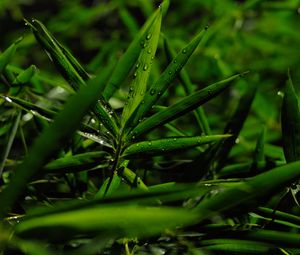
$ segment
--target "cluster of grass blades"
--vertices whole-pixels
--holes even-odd
[[[188,73],[184,67],[205,36],[207,27],[203,28],[186,46],[176,53],[166,35],[161,36],[162,21],[170,2],[164,1],[145,23],[118,62],[111,62],[94,75],[89,74],[76,59],[48,30],[38,19],[25,20],[40,47],[46,52],[58,71],[68,83],[61,85],[68,96],[65,103],[45,98],[41,94],[43,84],[56,85],[33,65],[24,70],[12,65],[11,61],[22,38],[18,40],[0,54],[1,93],[2,119],[12,118],[9,124],[0,128],[0,132],[8,136],[0,161],[1,186],[0,191],[0,254],[196,254],[299,254],[300,234],[300,218],[292,213],[277,210],[278,205],[291,191],[297,204],[298,179],[300,175],[299,149],[300,121],[297,97],[289,76],[282,105],[282,130],[284,154],[287,162],[267,159],[264,152],[266,130],[262,127],[251,160],[233,165],[228,159],[250,111],[251,105],[257,90],[257,84],[246,83],[246,88],[236,108],[221,134],[213,134],[202,105],[227,90],[247,72],[236,74],[195,91]],[[166,52],[168,64],[155,81],[151,73],[160,39],[164,39],[162,49]],[[158,105],[177,80],[182,84],[186,96],[166,107]],[[199,134],[193,136],[185,134],[178,126],[177,119],[191,113]],[[25,156],[13,161],[9,156],[16,136],[20,136]],[[30,145],[25,132],[26,120],[32,117],[39,134]],[[117,93],[127,87],[128,91],[121,108],[114,108],[112,101]],[[165,129],[169,135],[161,137],[158,129]],[[188,155],[189,160],[175,161],[173,155],[178,159]]]

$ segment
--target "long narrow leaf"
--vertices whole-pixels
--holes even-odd
[[[25,237],[37,237],[40,239],[49,239],[55,240],[63,238],[67,240],[72,238],[76,235],[80,234],[113,232],[118,233],[118,237],[128,237],[147,236],[157,234],[168,228],[173,228],[179,225],[182,226],[192,223],[198,214],[179,208],[151,207],[136,206],[128,205],[118,206],[94,207],[70,211],[38,217],[30,218],[17,225],[15,229],[17,234]]]
[[[132,119],[131,117],[127,122],[125,129],[134,127],[137,122],[145,115],[158,100],[167,89],[186,63],[199,44],[203,37],[206,30],[202,30],[187,46],[184,47],[167,67],[164,72],[160,75],[159,79],[152,85],[150,87],[145,94],[143,102],[136,109],[132,115]]]
[[[204,134],[209,135],[211,134],[211,132],[208,121],[205,115],[205,113],[202,107],[198,107],[194,112],[195,117],[201,129]],[[178,77],[185,91],[186,95],[189,95],[193,93],[193,86],[191,82],[190,78],[186,70],[184,68],[179,72]],[[164,44],[167,57],[169,62],[171,62],[175,57],[175,52],[171,45],[167,39],[168,38],[164,37]]]
[[[70,84],[75,91],[76,91],[81,87],[86,85],[85,81],[88,77],[83,70],[83,69],[71,54],[68,50],[61,50],[63,48],[40,21],[33,19],[32,22],[26,21],[31,27],[34,34],[37,40],[50,56],[58,70],[59,70],[64,77]],[[113,135],[118,136],[118,130],[116,121],[116,117],[113,111],[108,104],[101,95],[103,91],[99,92],[97,104],[93,107],[93,111],[103,124]],[[100,82],[102,91],[105,83]],[[106,69],[105,72],[109,72],[111,70]],[[83,73],[83,77],[79,76]]]
[[[282,104],[281,119],[282,132],[283,146],[284,154],[287,162],[295,161],[300,159],[300,114],[299,110],[298,101],[290,75],[289,74],[289,79],[286,87],[284,96]]]
[[[139,125],[130,132],[127,138],[128,140],[133,139],[155,128],[171,121],[193,110],[216,96],[230,86],[230,82],[240,77],[242,75],[238,74],[213,84],[184,98],[178,102],[155,114],[139,124]]]
[[[149,155],[153,156],[171,152],[177,150],[181,150],[196,147],[201,145],[218,141],[221,139],[225,139],[231,136],[229,135],[212,135],[210,136],[206,136],[184,137],[177,137],[167,138],[155,140],[143,141],[133,144],[126,148],[122,155],[125,157],[139,157],[142,155]]]
[[[2,73],[7,65],[8,64],[15,53],[17,48],[18,43],[24,38],[20,38],[18,39],[4,51],[5,52],[0,53],[0,74]]]
[[[61,158],[52,161],[43,167],[43,170],[48,173],[56,173],[60,174],[70,172],[76,172],[81,171],[88,170],[97,166],[101,164],[105,164],[106,163],[108,154],[106,152],[102,151],[97,151],[99,152],[89,152]]]
[[[162,15],[161,8],[160,11],[155,19],[153,23],[149,28],[147,32],[146,38],[142,40],[140,46],[142,49],[136,65],[133,82],[131,83],[128,98],[125,104],[122,115],[122,121],[121,125],[123,126],[126,122],[132,113],[138,105],[143,99],[146,91],[147,86],[147,82],[149,77],[152,64],[157,48],[160,31]]]
[[[158,10],[150,16],[132,42],[129,46],[126,51],[122,57],[119,61],[103,93],[104,99],[108,100],[113,94],[119,88],[121,84],[125,79],[136,62],[139,56],[142,49],[141,44],[142,40],[144,42],[147,37],[148,33],[147,32],[150,26],[152,25],[160,11]],[[168,8],[169,0],[165,0],[161,6],[161,8],[165,13]]]
[[[291,184],[300,177],[300,161],[293,162],[258,175],[243,183],[238,184],[233,188],[229,188],[218,194],[217,195],[202,202],[198,205],[197,209],[201,215],[199,220],[201,221],[217,214],[229,213],[232,215],[238,215],[245,212],[248,209],[255,208],[257,204],[259,204],[271,197],[274,193],[278,192],[283,188]],[[238,209],[240,210],[233,210]]]
[[[90,107],[94,105],[102,88],[101,74],[97,79],[90,80],[87,86],[82,87],[77,94],[71,97],[66,104],[64,109],[58,114],[54,121],[38,138],[34,143],[31,149],[21,165],[18,168],[15,175],[14,175],[6,189],[0,193],[1,208],[0,209],[0,217],[2,217],[11,210],[12,207],[15,203],[26,187],[27,182],[34,176],[57,150],[64,144],[67,139],[71,137],[79,125],[83,117],[87,112]]]

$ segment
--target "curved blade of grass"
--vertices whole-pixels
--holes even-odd
[[[148,191],[148,187],[147,187],[139,176],[128,168],[126,167],[120,167],[122,168],[118,170],[118,174],[128,182],[132,187],[136,187],[137,188],[144,191]]]
[[[201,215],[198,221],[201,221],[217,214],[229,213],[232,215],[238,215],[244,213],[248,209],[255,208],[259,204],[271,197],[274,193],[282,191],[281,189],[291,184],[300,177],[300,161],[293,162],[258,175],[245,182],[239,184],[232,188],[227,188],[221,193],[200,203],[196,210],[198,210]],[[239,210],[232,210],[237,209]]]
[[[186,46],[183,48],[160,76],[156,82],[152,85],[150,87],[147,91],[142,102],[134,112],[131,117],[127,122],[125,128],[126,129],[134,127],[151,108],[158,100],[167,89],[188,60],[199,44],[206,30],[203,30]]]
[[[226,239],[222,238],[218,239],[213,239],[205,240],[201,241],[201,245],[204,245],[203,249],[207,250],[208,251],[218,252],[218,254],[224,254],[222,253],[228,254],[229,252],[233,254],[271,254],[277,250],[272,245],[261,242],[258,242],[246,240],[242,240],[231,238]]]
[[[178,102],[155,114],[150,117],[142,122],[133,129],[127,136],[127,140],[133,139],[159,126],[161,126],[193,110],[216,96],[229,87],[229,83],[242,75],[238,74],[213,84],[184,98]]]
[[[34,65],[32,65],[26,69],[18,74],[18,75],[13,82],[13,84],[22,85],[28,83],[35,74],[36,72],[36,66]]]
[[[258,137],[256,145],[253,156],[253,161],[252,168],[251,170],[255,173],[258,169],[259,162],[263,162],[265,159],[264,151],[265,133],[265,127],[263,127]]]
[[[64,108],[56,117],[51,125],[43,131],[39,137],[35,141],[27,156],[25,158],[22,164],[17,168],[16,173],[11,180],[7,188],[0,193],[1,208],[0,209],[0,217],[2,217],[11,210],[12,207],[25,189],[27,183],[42,167],[57,150],[64,144],[67,139],[71,137],[78,127],[83,117],[91,107],[95,104],[102,89],[101,74],[99,78],[88,81],[88,86],[81,87],[77,94],[71,97],[67,102]]]
[[[1,158],[0,165],[0,178],[2,177],[2,173],[5,165],[5,162],[8,156],[12,146],[14,140],[20,123],[21,115],[21,111],[19,111],[9,136],[9,138],[4,151],[3,150],[3,154]]]
[[[245,122],[248,115],[258,87],[257,83],[250,85],[239,101],[239,103],[236,110],[224,129],[224,133],[229,133],[233,136],[224,141],[221,141],[220,144],[216,145],[216,153],[213,157],[215,158],[213,163],[216,167],[216,171],[219,171],[223,167],[228,156]]]
[[[289,79],[285,89],[285,91],[282,104],[281,119],[282,132],[283,146],[284,154],[287,162],[295,161],[300,159],[300,114],[299,110],[298,101],[290,75],[289,74]]]
[[[78,91],[79,88],[86,85],[85,81],[88,77],[83,70],[83,69],[71,54],[65,49],[62,50],[62,47],[41,22],[35,19],[33,19],[31,23],[27,20],[27,24],[31,26],[33,33],[36,39],[40,44],[46,51],[51,58],[57,68],[63,76],[70,84],[75,91]],[[101,90],[98,95],[98,101],[94,107],[93,106],[93,111],[95,114],[107,129],[108,131],[112,132],[113,135],[117,136],[118,132],[118,129],[116,121],[116,117],[113,112],[109,105],[102,96],[102,92]],[[100,82],[102,91],[106,83]],[[105,69],[102,73],[110,72],[110,69]],[[80,73],[83,74],[83,77],[80,76]]]
[[[145,141],[135,143],[126,148],[122,154],[122,156],[128,158],[144,156],[144,155],[153,156],[159,155],[177,150],[181,150],[196,147],[205,144],[214,142],[230,137],[230,135],[212,135],[210,136],[205,136],[183,137],[176,137]]]
[[[101,207],[99,206],[88,208],[63,212],[49,215],[31,218],[24,220],[16,226],[15,230],[17,235],[28,238],[37,237],[40,239],[50,239],[55,240],[63,238],[66,240],[70,239],[79,234],[96,233],[117,233],[119,237],[140,237],[158,234],[167,228],[173,228],[177,226],[183,226],[192,223],[196,218],[196,213],[179,208],[153,207],[134,206],[130,205],[122,206],[109,206]]]
[[[18,43],[23,39],[22,37],[18,39],[3,52],[0,55],[0,73],[1,75],[7,65],[11,60],[16,51]]]
[[[147,37],[149,28],[150,28],[156,19],[160,12],[160,10],[158,10],[150,16],[132,42],[129,46],[126,51],[122,57],[119,61],[103,93],[104,99],[108,100],[113,94],[119,88],[121,84],[125,79],[127,77],[138,58],[142,49],[141,45],[141,41],[145,41]],[[168,8],[169,0],[165,0],[161,5],[161,9],[165,12]]]
[[[264,207],[260,207],[257,209],[257,213],[260,215],[265,216],[263,217],[273,218],[291,223],[295,224],[296,225],[300,225],[300,217],[296,215],[284,212],[269,208]]]
[[[212,134],[210,129],[209,124],[204,111],[202,107],[198,107],[194,112],[195,117],[198,124],[204,134],[208,135]],[[178,73],[178,78],[183,86],[186,95],[189,95],[193,93],[193,86],[190,79],[188,74],[184,68]],[[175,57],[175,51],[165,36],[164,37],[164,47],[168,61],[171,62]]]
[[[108,153],[107,153],[103,151],[97,151],[93,152],[90,152],[63,157],[52,161],[43,167],[43,170],[47,173],[63,173],[76,172],[88,170],[93,168],[108,160],[107,159]]]
[[[95,199],[99,199],[110,196],[112,195],[114,191],[116,191],[118,187],[119,187],[121,183],[121,179],[116,172],[115,172],[112,177],[112,180],[111,177],[110,177],[106,179],[105,180],[102,185],[98,192],[96,193],[95,198]]]
[[[121,125],[123,126],[129,118],[132,113],[139,104],[140,104],[144,97],[146,91],[148,79],[149,77],[152,64],[157,48],[160,31],[162,15],[161,8],[153,23],[149,28],[147,32],[146,38],[145,38],[140,42],[142,49],[138,58],[134,74],[133,80],[130,86],[128,97],[126,102],[122,114],[122,121]]]

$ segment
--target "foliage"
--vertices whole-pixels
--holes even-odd
[[[299,17],[300,2],[296,0],[280,1],[203,1],[164,1],[158,6],[155,1],[77,1],[53,1],[48,9],[50,13],[34,11],[49,4],[40,2],[4,1],[0,4],[1,24],[7,17],[7,28],[0,28],[2,35],[0,58],[0,142],[1,146],[0,171],[0,254],[251,254],[300,254],[300,226],[298,194],[300,171],[299,127],[300,122],[297,92],[300,76],[296,71],[299,64],[297,21]],[[24,20],[26,26],[10,27]]]

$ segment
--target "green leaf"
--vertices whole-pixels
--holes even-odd
[[[33,176],[37,174],[38,172],[54,153],[66,143],[67,139],[71,137],[80,124],[83,117],[87,112],[89,108],[95,104],[102,89],[103,80],[101,81],[101,75],[98,77],[89,81],[87,86],[82,87],[77,94],[71,97],[67,102],[64,108],[55,118],[53,123],[41,133],[41,134],[35,141],[27,156],[25,158],[22,164],[17,168],[16,173],[11,180],[8,186],[0,194],[1,205],[0,212],[0,217],[2,217],[8,213],[26,187],[27,182],[29,182]]]
[[[160,9],[154,13],[150,16],[132,42],[129,46],[126,51],[122,57],[119,61],[103,93],[104,98],[107,100],[111,97],[116,90],[120,87],[122,82],[123,82],[130,72],[132,68],[136,62],[143,48],[141,46],[141,41],[145,41],[147,37],[149,28],[153,25],[158,15],[160,15]],[[169,2],[170,1],[166,0],[162,3],[161,8],[164,13],[168,8]]]
[[[300,168],[300,160],[268,171],[251,178],[249,180],[236,185],[232,188],[227,188],[220,193],[200,203],[196,209],[201,215],[199,221],[221,214],[229,213],[231,215],[239,215],[252,208],[255,208],[258,204],[262,203],[271,197],[274,193],[278,192],[283,188],[291,184],[300,177],[299,166]]]
[[[71,156],[68,156],[51,161],[51,162],[44,166],[43,170],[48,173],[56,173],[60,174],[71,172],[76,172],[88,170],[102,164],[107,165],[107,159],[108,153],[107,153],[103,151],[97,151],[93,152],[88,152]]]
[[[7,160],[9,154],[13,143],[19,126],[21,117],[21,112],[20,110],[17,116],[11,131],[9,137],[8,141],[5,147],[5,150],[3,151],[3,155],[1,155],[0,162],[0,178],[2,177],[2,173],[5,165],[5,161]]]
[[[33,19],[32,22],[26,21],[31,27],[34,34],[37,40],[45,51],[46,51],[51,58],[57,68],[63,76],[70,84],[75,91],[78,91],[79,88],[86,85],[85,80],[87,80],[88,76],[75,58],[71,54],[69,51],[63,48],[40,21]],[[105,100],[102,96],[102,91],[104,88],[105,83],[100,81],[101,86],[102,86],[100,91],[98,94],[98,100],[94,107],[93,106],[93,111],[95,114],[107,129],[109,131],[115,136],[118,136],[118,129],[116,121],[116,117],[113,111]],[[107,72],[111,72],[110,68],[104,69],[102,75],[105,76]]]
[[[28,83],[35,74],[36,72],[36,66],[34,65],[32,65],[26,69],[18,74],[18,75],[13,82],[13,84],[22,85]]]
[[[0,73],[1,75],[7,65],[11,60],[16,51],[18,43],[24,38],[19,38],[10,46],[3,52],[0,55]]]
[[[299,110],[298,101],[290,75],[289,74],[289,79],[285,91],[282,104],[281,117],[282,134],[284,154],[287,162],[295,161],[300,159],[300,114]]]
[[[145,94],[144,99],[132,115],[132,117],[127,122],[125,128],[134,127],[137,122],[146,114],[168,88],[177,75],[186,63],[199,44],[206,30],[203,30],[186,46],[183,48],[160,76],[156,82],[152,85],[150,87]]]
[[[116,172],[112,174],[114,175],[113,176],[106,179],[105,180],[102,185],[98,192],[96,193],[95,198],[96,199],[104,198],[105,197],[110,196],[112,195],[114,191],[116,191],[118,187],[119,187],[121,183],[121,179]]]
[[[132,113],[139,104],[140,104],[144,97],[146,91],[148,79],[150,74],[152,64],[157,48],[160,31],[162,15],[161,8],[152,25],[148,29],[146,37],[140,41],[140,46],[142,49],[138,58],[133,77],[133,80],[130,86],[128,97],[123,110],[122,117],[122,121],[121,125],[123,126],[129,118]]]
[[[196,219],[197,214],[180,208],[152,207],[126,205],[121,206],[96,206],[89,208],[74,210],[69,210],[64,212],[37,217],[33,217],[25,219],[18,224],[15,229],[17,235],[28,238],[37,237],[40,239],[68,240],[79,234],[98,233],[117,233],[119,237],[141,237],[159,234],[167,228],[173,228],[177,226],[182,226],[190,224]]]
[[[184,98],[178,102],[155,114],[150,117],[142,122],[138,125],[131,131],[127,137],[127,140],[134,139],[139,136],[155,128],[163,125],[193,110],[216,96],[229,87],[229,83],[242,75],[238,74],[213,84]]]
[[[212,135],[210,136],[205,136],[183,137],[174,137],[155,140],[143,141],[133,144],[126,148],[122,155],[124,157],[128,158],[146,156],[155,156],[160,155],[165,153],[169,153],[176,150],[182,150],[199,146],[205,144],[214,142],[230,137],[230,135]]]
[[[210,129],[209,124],[204,111],[202,107],[198,107],[194,112],[195,118],[201,129],[204,134],[208,135],[212,134]],[[189,76],[185,68],[181,68],[183,69],[179,72],[178,77],[185,91],[186,95],[192,94],[193,92],[193,84],[192,84]],[[174,50],[169,42],[165,36],[164,39],[164,46],[168,61],[170,62],[175,58],[175,54]]]

